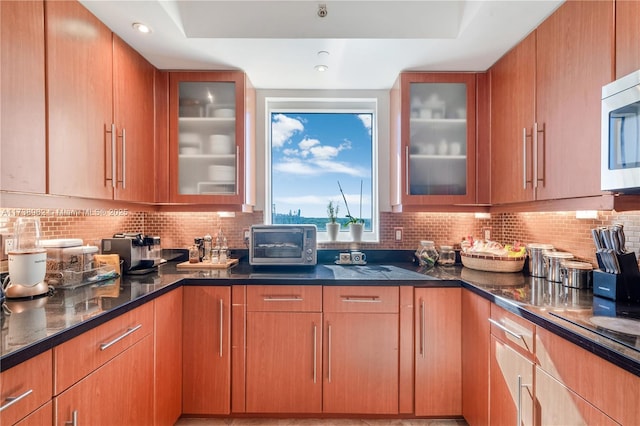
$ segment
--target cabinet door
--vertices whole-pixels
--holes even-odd
[[[64,426],[69,424],[75,419],[73,424],[84,425],[148,425],[153,423],[153,354],[153,335],[147,336],[91,374],[86,377],[55,398],[55,425]]]
[[[45,68],[44,31],[44,9],[43,2],[1,1],[0,6],[0,62],[2,66],[0,94],[0,139],[1,143],[0,150],[0,190],[46,193]]]
[[[491,336],[490,382],[489,398],[490,402],[489,417],[489,425],[523,425],[528,426],[533,425],[533,399],[534,391],[533,386],[534,364],[494,336]]]
[[[322,314],[306,312],[248,312],[247,317],[247,338],[246,399],[247,411],[257,413],[320,413],[322,409]]]
[[[44,405],[40,408],[23,419],[19,422],[14,425],[16,426],[42,426],[53,425],[53,403],[50,401]]]
[[[636,0],[616,0],[615,7],[615,40],[616,46],[615,50],[616,66],[616,79],[640,69],[640,55],[637,54],[640,50],[640,33],[637,28],[640,28],[640,3]]]
[[[245,120],[254,119],[251,112],[245,111],[245,102],[248,95],[248,81],[242,72],[182,72],[170,74],[170,110],[170,193],[172,202],[206,203],[241,206],[245,200],[245,142],[249,135],[245,125]]]
[[[539,367],[536,367],[536,425],[611,425],[618,425],[614,421],[574,392],[552,377]]]
[[[532,179],[533,173],[533,143],[532,132],[535,119],[535,65],[536,37],[534,32],[527,37],[498,61],[490,70],[491,78],[491,204],[500,204],[534,200],[534,195]]]
[[[116,155],[116,171],[117,179],[115,193],[115,199],[127,201],[146,202],[153,202],[155,197],[154,136],[154,67],[118,37],[113,35],[114,104],[114,120],[117,132]]]
[[[536,72],[536,118],[540,132],[538,136],[538,176],[541,180],[538,185],[536,196],[538,200],[544,200],[601,195],[600,184],[600,165],[601,87],[613,80],[614,12],[614,1],[568,1],[537,28]]]
[[[324,313],[324,369],[323,392],[323,412],[328,413],[379,414],[398,414],[399,315],[390,313]]]
[[[467,422],[471,425],[489,425],[489,401],[488,397],[489,381],[490,331],[488,319],[490,315],[490,302],[468,290],[462,290],[462,413]]]
[[[416,288],[415,293],[416,314],[415,319],[415,415],[420,416],[453,416],[462,415],[461,339],[461,288]]]
[[[228,414],[230,410],[230,346],[229,342],[230,332],[230,287],[188,287],[184,288],[183,325],[183,414]]]
[[[474,73],[447,74],[425,73],[402,73],[392,92],[392,146],[391,150],[392,190],[392,203],[397,210],[405,206],[431,204],[476,203],[475,179],[476,173],[476,77]]]
[[[173,425],[182,414],[182,323],[183,289],[179,288],[154,300],[155,318],[154,324],[155,344],[155,408],[154,412],[156,425]]]
[[[50,194],[109,199],[113,197],[113,170],[112,153],[115,146],[115,134],[107,134],[113,122],[112,107],[112,52],[113,48],[111,31],[86,9],[76,1],[46,1],[45,5],[46,21],[48,132],[48,166],[49,190]]]

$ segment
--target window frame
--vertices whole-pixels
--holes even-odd
[[[372,114],[371,137],[371,229],[363,231],[362,242],[376,243],[380,241],[379,176],[378,98],[355,98],[351,97],[337,98],[313,98],[265,97],[265,136],[264,153],[265,157],[264,190],[265,204],[263,220],[265,224],[272,224],[272,212],[270,207],[273,199],[271,191],[272,185],[272,158],[271,154],[272,146],[271,135],[272,113],[349,113],[354,114],[363,113]],[[337,240],[331,242],[326,231],[318,231],[317,239],[319,243],[334,242],[352,242],[349,232],[341,228]]]

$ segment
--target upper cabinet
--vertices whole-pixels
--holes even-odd
[[[614,3],[610,1],[566,2],[528,37],[500,60],[491,70],[491,99],[492,204],[498,204],[537,200],[550,200],[603,195],[600,189],[600,128],[601,87],[613,79],[613,21]]]
[[[476,73],[402,73],[391,90],[391,201],[393,209],[397,211],[408,210],[427,205],[474,204],[476,200]]]
[[[615,56],[616,60],[616,78],[620,78],[630,73],[640,69],[640,38],[640,31],[637,30],[640,28],[640,3],[636,0],[616,0],[615,19],[616,30],[615,34],[616,46]]]
[[[172,72],[169,77],[169,168],[170,202],[177,203],[214,204],[233,210],[238,210],[254,204],[253,175],[255,171],[254,159],[255,141],[255,91],[244,73],[236,71],[223,72]]]
[[[2,125],[0,131],[0,171],[0,190],[40,193],[46,193],[45,67],[44,32],[44,7],[42,2],[1,1],[0,6],[0,50],[2,66],[0,96],[0,121]]]
[[[49,190],[50,194],[133,201],[153,201],[154,75],[153,67],[119,39],[103,24],[78,2],[45,2],[46,26],[49,151],[48,159],[49,175]]]

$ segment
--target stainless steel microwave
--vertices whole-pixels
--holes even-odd
[[[249,253],[249,264],[254,265],[317,265],[317,229],[315,225],[253,225],[250,230]]]
[[[601,189],[621,193],[640,194],[640,70],[639,70],[602,87],[602,116],[601,139]]]

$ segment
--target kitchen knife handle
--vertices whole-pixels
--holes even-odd
[[[7,403],[1,406],[0,407],[0,412],[8,408],[14,404],[25,398],[30,395],[33,391],[34,390],[30,389],[28,390],[22,394],[16,397],[6,397],[6,399]]]

